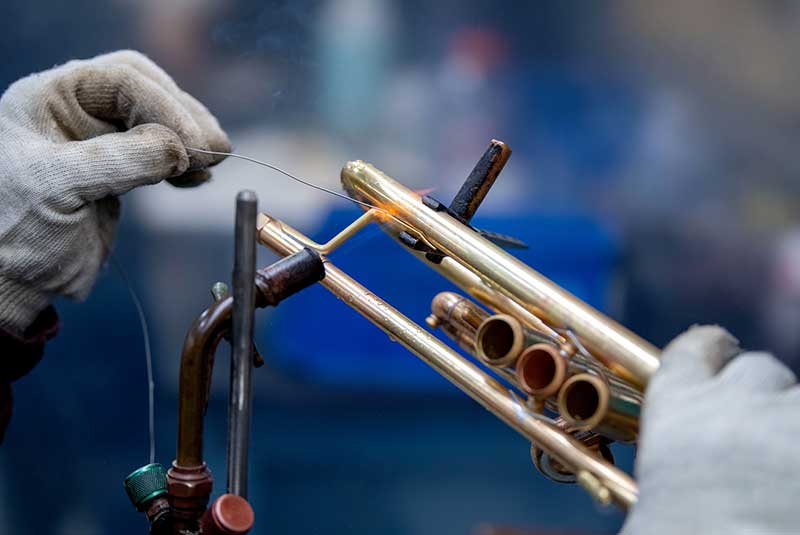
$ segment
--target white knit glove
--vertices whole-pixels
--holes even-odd
[[[640,500],[630,513],[623,529],[625,535],[800,534],[800,390],[793,373],[770,354],[754,352],[739,353],[738,342],[722,328],[705,326],[691,329],[674,340],[664,351],[660,368],[647,389],[643,413],[641,441],[636,464],[636,473],[640,488]]]
[[[210,176],[206,168],[221,160],[215,157],[187,151],[186,147],[230,151],[229,141],[216,120],[203,105],[177,87],[164,71],[138,52],[122,51],[83,61],[77,61],[22,79],[11,86],[0,99],[0,328],[16,333],[22,332],[57,294],[79,299],[86,297],[106,256],[120,212],[118,196],[138,186],[153,184],[165,179],[182,186],[198,184]]]

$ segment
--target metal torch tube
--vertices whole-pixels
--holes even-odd
[[[344,302],[395,339],[439,373],[523,436],[538,444],[574,472],[583,471],[595,477],[608,489],[614,502],[626,509],[636,503],[638,492],[637,485],[626,473],[597,459],[585,446],[562,431],[540,419],[526,409],[518,398],[472,363],[461,357],[439,340],[327,261],[325,261],[325,277],[320,283]],[[284,231],[285,224],[260,213],[258,223],[259,241],[283,256],[302,249],[303,245]]]
[[[236,204],[235,229],[235,250],[233,284],[232,344],[229,406],[228,410],[227,485],[228,493],[247,498],[248,482],[248,460],[250,439],[252,400],[252,375],[253,363],[252,346],[255,300],[256,245],[255,224],[257,213],[257,196],[251,191],[242,191],[237,195]]]
[[[557,327],[573,329],[593,352],[607,364],[612,371],[643,388],[659,366],[660,350],[569,293],[448,214],[432,210],[423,204],[421,196],[386,175],[370,164],[360,161],[346,163],[340,176],[344,189],[353,197],[378,207],[420,234],[422,238],[478,275],[489,280],[492,286],[524,306],[532,308],[531,312]]]

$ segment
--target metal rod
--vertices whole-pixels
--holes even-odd
[[[228,492],[247,499],[248,475],[248,459],[250,440],[252,397],[252,371],[253,367],[252,346],[255,300],[256,243],[255,226],[257,211],[257,197],[254,192],[245,190],[237,194],[235,228],[235,253],[233,277],[233,299],[231,373],[228,417],[227,484]]]
[[[601,461],[582,444],[561,430],[543,421],[530,411],[505,387],[445,345],[439,340],[326,260],[325,261],[325,277],[320,283],[344,302],[403,345],[447,379],[523,436],[538,444],[571,471],[589,474],[600,481],[615,503],[626,509],[636,503],[638,492],[636,483],[624,472]],[[262,213],[258,217],[259,241],[281,255],[290,255],[302,249],[304,245],[286,231],[286,225]]]
[[[176,459],[167,475],[169,501],[172,510],[174,532],[197,532],[199,519],[205,512],[213,484],[212,476],[203,460],[203,440],[204,418],[216,348],[225,335],[230,332],[234,298],[228,295],[204,311],[193,323],[187,333],[181,356],[179,392],[178,435]],[[314,251],[304,249],[257,272],[255,276],[255,307],[276,306],[284,299],[320,280],[324,275],[324,267],[320,256]]]

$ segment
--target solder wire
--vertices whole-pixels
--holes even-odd
[[[373,205],[327,188],[323,187],[301,178],[275,165],[247,156],[234,153],[223,152],[187,147],[186,150],[205,154],[224,156],[236,158],[248,161],[268,168],[284,175],[304,185],[363,206],[368,208],[377,210],[386,213],[383,209]]]
[[[425,236],[413,228],[385,209],[313,183],[307,180],[301,178],[275,165],[247,156],[235,153],[214,151],[189,147],[185,150],[206,154],[230,157],[241,159],[267,168],[282,174],[295,181],[312,188],[379,212],[397,223],[404,229],[409,231],[432,249],[436,249]]]
[[[136,309],[141,327],[145,353],[147,378],[148,384],[148,411],[149,445],[149,464],[155,463],[155,412],[154,397],[155,387],[153,369],[153,363],[150,338],[148,325],[141,302],[126,271],[116,257],[108,244],[105,244],[111,263],[126,286],[127,290]]]

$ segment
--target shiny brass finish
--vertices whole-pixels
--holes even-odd
[[[515,369],[518,380],[522,388],[528,393],[538,398],[546,398],[556,395],[566,380],[568,369],[568,362],[555,346],[545,343],[539,343],[528,347],[524,350],[517,360]]]
[[[478,351],[476,346],[477,328],[490,316],[475,303],[457,294],[450,292],[440,292],[432,302],[432,314],[426,319],[426,323],[432,328],[439,328],[462,349],[472,356],[477,356]],[[504,367],[491,367],[492,371],[513,386],[522,389],[513,371]]]
[[[507,314],[497,314],[484,320],[476,331],[476,356],[486,364],[498,367],[509,367],[513,365],[526,346],[551,340],[548,336],[526,328],[514,316]]]
[[[575,429],[589,429],[619,442],[632,442],[637,438],[639,429],[639,403],[616,388],[611,388],[606,381],[596,375],[588,373],[582,373],[570,377],[563,385],[558,396],[558,411],[567,423]]]
[[[431,307],[433,315],[442,323],[451,323],[459,325],[475,333],[486,318],[490,315],[476,304],[461,296],[452,292],[440,292],[432,301]]]
[[[599,459],[580,442],[528,409],[516,395],[381,299],[359,284],[325,259],[325,276],[322,285],[401,344],[527,439],[537,444],[556,459],[567,469],[575,473],[586,472],[595,479],[615,503],[626,509],[636,501],[638,492],[635,482],[625,473]],[[287,232],[288,225],[261,213],[257,224],[259,241],[281,255],[291,255],[308,243],[307,238],[298,239],[298,231]]]
[[[548,336],[556,343],[566,345],[567,341],[538,317],[512,299],[492,287],[480,277],[451,258],[446,257],[438,264],[427,264],[432,268],[471,296],[496,312],[513,316],[530,329]]]
[[[489,365],[502,367],[509,366],[516,360],[526,343],[526,338],[520,322],[510,315],[500,314],[487,318],[480,326],[476,334],[476,352],[481,361]]]
[[[605,487],[599,479],[589,472],[585,470],[579,470],[576,474],[576,481],[602,506],[607,506],[612,503],[613,498],[607,487]]]
[[[346,163],[341,173],[343,187],[354,198],[378,207],[386,221],[400,221],[403,226],[413,230],[414,236],[450,257],[480,278],[484,283],[495,291],[503,294],[553,327],[573,329],[592,353],[600,359],[616,374],[643,388],[658,367],[660,351],[630,331],[592,308],[446,213],[433,210],[424,204],[421,196],[386,175],[370,164],[360,161]]]
[[[378,213],[375,209],[368,210],[342,231],[324,244],[320,244],[301,234],[290,227],[286,226],[286,232],[292,235],[302,243],[308,247],[315,250],[320,254],[328,254],[339,246],[369,223],[377,219]]]
[[[533,443],[530,450],[531,458],[535,467],[547,478],[560,483],[576,483],[576,475],[568,470],[551,456]],[[575,439],[580,441],[595,455],[612,465],[614,464],[614,457],[608,445],[610,441],[606,438],[589,431],[584,431],[571,429],[569,425],[564,419],[559,417],[554,422],[562,430],[572,435]]]
[[[440,328],[464,350],[470,354],[475,354],[476,331],[478,326],[489,316],[487,312],[471,301],[453,292],[440,292],[433,300],[431,305],[432,313],[426,320],[427,324],[433,329]]]

